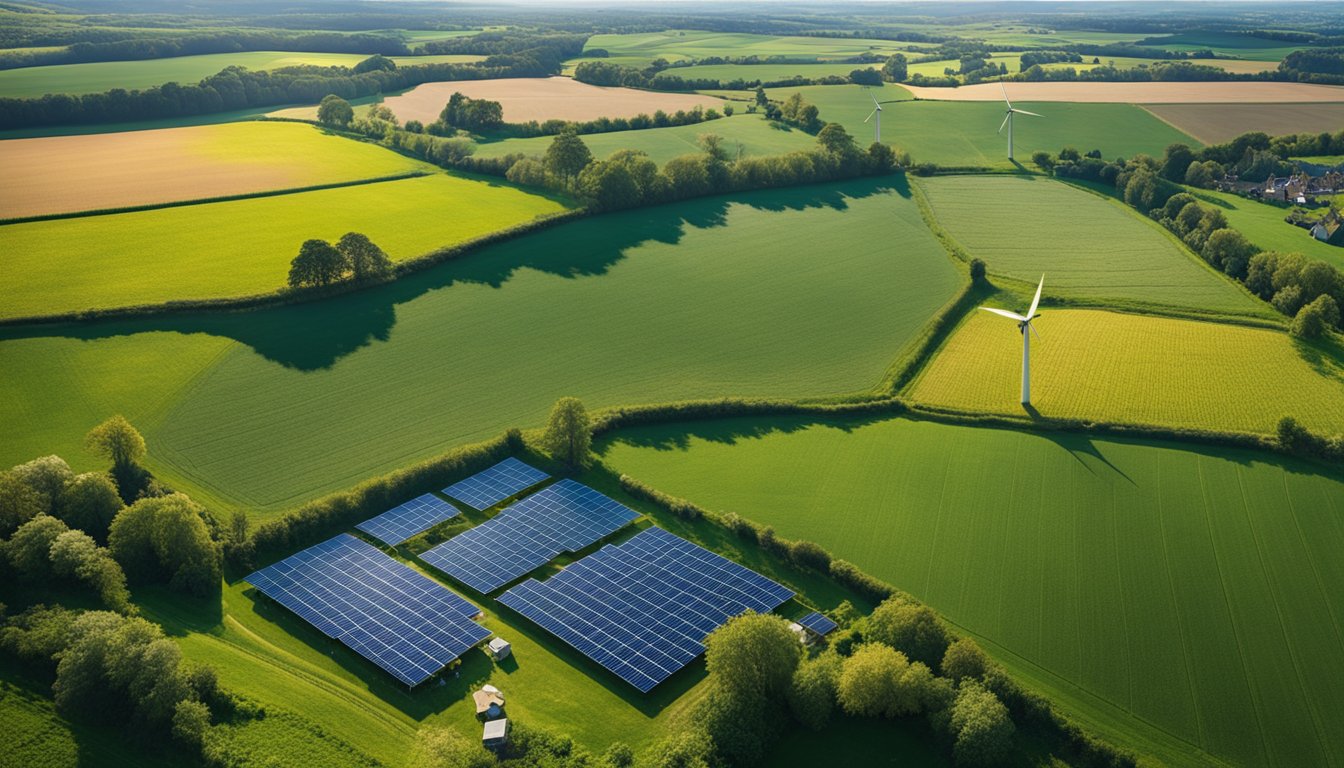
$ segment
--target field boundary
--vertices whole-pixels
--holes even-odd
[[[279,196],[396,181],[433,175],[435,171],[415,170],[392,175],[306,186],[220,196],[120,207],[96,209],[0,219],[0,226],[138,212]]]

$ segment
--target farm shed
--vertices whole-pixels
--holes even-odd
[[[503,718],[486,722],[483,727],[482,743],[484,747],[496,750],[506,745],[510,728],[507,718]]]

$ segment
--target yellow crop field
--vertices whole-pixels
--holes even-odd
[[[0,167],[5,168],[5,183],[0,186],[0,219],[167,203],[384,177],[420,170],[435,170],[430,166],[369,143],[333,136],[313,126],[278,122],[243,122],[168,129],[0,141]]]
[[[1344,352],[1302,345],[1281,332],[1239,326],[1090,310],[1046,310],[1036,324],[1041,337],[1032,342],[1032,404],[1041,416],[1191,428],[1267,433],[1287,414],[1316,429],[1331,433],[1344,431]],[[1022,339],[1011,321],[976,311],[957,329],[910,388],[909,396],[918,403],[957,410],[1023,415],[1019,399]]]

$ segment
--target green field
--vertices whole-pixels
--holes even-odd
[[[928,62],[910,63],[907,68],[910,75],[920,74],[929,77],[944,77],[946,68],[950,68],[956,71],[960,71],[960,59],[947,59]],[[987,60],[996,67],[1001,63],[1005,65],[1010,73],[1018,73],[1020,66],[1020,53],[993,53]]]
[[[507,185],[438,173],[422,177],[277,196],[105,215],[0,226],[0,240],[12,254],[7,265],[20,280],[0,311],[0,316],[13,317],[191,299],[235,296],[272,291],[284,285],[291,260],[307,238],[335,240],[348,230],[365,233],[395,260],[402,260],[530,220],[537,216],[565,210],[559,202]]]
[[[660,165],[673,157],[702,151],[697,143],[699,135],[712,133],[724,137],[730,153],[735,155],[740,150],[743,156],[775,155],[815,146],[815,137],[800,130],[766,121],[762,115],[741,113],[734,116],[692,125],[592,134],[581,137],[596,159],[604,158],[619,150],[632,149],[644,151]],[[555,138],[547,136],[522,139],[510,139],[478,145],[475,154],[480,157],[497,157],[512,153],[542,156]]]
[[[1230,193],[1199,189],[1190,189],[1191,193],[1205,202],[1217,206],[1224,213],[1230,225],[1241,232],[1259,249],[1301,253],[1311,258],[1323,260],[1344,269],[1344,248],[1327,244],[1312,237],[1308,230],[1287,223],[1284,219],[1287,209],[1249,199]]]
[[[38,97],[48,93],[82,94],[103,92],[114,88],[143,89],[168,82],[195,83],[230,66],[241,66],[253,70],[268,70],[301,65],[332,66],[351,66],[369,57],[361,54],[257,51],[249,52],[199,55],[156,59],[39,66],[0,71],[0,97]],[[392,57],[399,64],[432,63],[481,60],[479,56],[440,55],[420,57]]]
[[[602,448],[606,464],[669,493],[774,526],[781,536],[809,539],[925,600],[950,620],[983,639],[994,654],[1108,738],[1154,754],[1174,765],[1209,764],[1192,745],[1238,765],[1328,765],[1344,760],[1344,732],[1332,726],[1344,719],[1344,646],[1336,597],[1344,586],[1344,568],[1336,554],[1344,547],[1344,476],[1247,451],[1100,439],[1065,433],[1032,434],[898,419],[820,423],[797,420],[730,420],[627,430]]]
[[[1041,336],[1032,343],[1032,406],[1041,416],[1123,423],[1272,434],[1279,419],[1287,414],[1326,434],[1344,433],[1344,348],[1308,346],[1281,332],[1233,325],[1087,310],[1046,310],[1035,324]],[[1024,415],[1019,402],[1021,336],[1012,322],[985,312],[973,312],[953,334],[909,388],[909,397],[920,403],[970,412]]]
[[[764,35],[687,30],[669,30],[660,32],[627,34],[601,34],[590,36],[584,50],[605,49],[613,57],[636,58],[649,61],[660,57],[670,61],[711,57],[784,56],[792,58],[812,58],[819,61],[847,58],[870,52],[883,55],[910,49],[910,44],[892,41],[853,38],[804,37]]]
[[[1159,155],[1168,144],[1180,142],[1198,147],[1198,142],[1138,107],[1122,104],[1078,104],[1056,103],[1015,103],[1015,107],[1042,114],[1043,118],[1019,116],[1015,124],[1015,154],[1019,163],[1029,163],[1033,151],[1042,149],[1056,154],[1063,146],[1074,146],[1083,151],[1099,148],[1107,158],[1132,156],[1141,152]],[[916,163],[931,162],[946,166],[1012,168],[1006,156],[1006,136],[997,133],[1004,116],[1003,105],[993,102],[913,101],[884,105],[882,139],[911,153]],[[821,120],[839,122],[866,145],[874,133],[870,124],[862,123],[873,107],[860,86],[812,86],[803,88],[768,88],[771,99],[782,100],[799,90],[807,101],[818,104]],[[879,100],[898,98],[893,94],[906,92],[898,86],[886,85]]]
[[[1273,312],[1241,288],[1194,258],[1159,226],[1115,201],[1048,178],[1021,176],[943,176],[917,180],[937,220],[970,255],[984,259],[991,275],[1002,275],[1034,284],[1044,272],[1049,295],[1111,302],[1161,304],[1220,313],[1254,314],[1274,318]]]
[[[93,463],[78,442],[86,429],[121,409],[147,433],[152,467],[173,485],[224,504],[271,512],[515,425],[538,425],[557,396],[578,395],[594,406],[728,395],[797,396],[855,391],[877,386],[903,345],[957,289],[958,273],[922,222],[908,190],[866,181],[703,200],[593,218],[484,250],[473,257],[337,300],[233,315],[161,318],[84,328],[7,331],[1,344],[0,420],[16,426],[0,460],[3,466],[55,451],[84,467]]]
[[[1197,31],[1156,37],[1143,44],[1160,50],[1175,51],[1189,51],[1212,50],[1219,55],[1257,61],[1278,62],[1294,51],[1307,47],[1303,45],[1293,45],[1280,40],[1252,37],[1231,32]]]
[[[739,79],[749,82],[756,81],[769,82],[789,79],[795,77],[815,79],[831,76],[847,77],[855,69],[880,69],[882,64],[830,63],[813,63],[809,64],[738,64],[698,65],[665,69],[653,83],[658,86],[658,79],[664,75],[687,80],[704,79],[717,79],[724,83]]]

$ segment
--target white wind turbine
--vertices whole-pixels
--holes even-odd
[[[1040,316],[1036,311],[1040,300],[1044,277],[1042,276],[1031,305],[1025,316],[1006,310],[989,307],[979,307],[983,310],[1012,319],[1018,322],[1018,327],[1023,336],[1023,350],[1021,396],[1021,404],[1030,405],[1030,384],[1029,345],[1030,333],[1036,333],[1031,321]]]
[[[1012,161],[1014,157],[1013,150],[1013,116],[1018,113],[1033,116],[1042,117],[1039,114],[1014,108],[1008,98],[1006,91],[1006,87],[1001,80],[1000,83],[1006,106],[1006,116],[998,132],[1002,134],[1004,127],[1007,127],[1008,160]]]
[[[870,97],[873,101],[875,108],[865,120],[865,123],[876,117],[875,128],[875,143],[881,143],[881,120],[882,106],[870,92]]]

